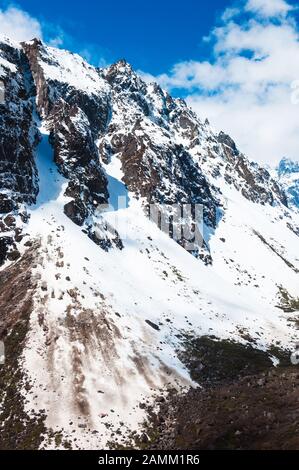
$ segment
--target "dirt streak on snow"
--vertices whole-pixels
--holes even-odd
[[[227,194],[227,213],[210,242],[214,263],[213,267],[206,267],[156,228],[144,215],[140,201],[136,201],[132,194],[127,194],[128,204],[124,209],[106,211],[101,217],[114,225],[117,214],[117,229],[124,244],[124,250],[112,249],[108,252],[103,251],[63,214],[63,206],[68,200],[64,195],[65,181],[58,173],[52,159],[52,151],[43,128],[44,136],[38,150],[37,161],[41,184],[37,204],[32,208],[28,230],[31,235],[41,239],[41,249],[37,256],[35,274],[39,280],[39,288],[35,295],[35,309],[31,319],[28,341],[24,356],[24,366],[31,378],[33,387],[28,399],[27,408],[47,409],[47,426],[62,431],[74,446],[84,448],[104,448],[108,440],[122,439],[112,433],[124,422],[122,429],[137,429],[144,416],[139,404],[143,399],[151,399],[157,389],[168,385],[180,387],[192,384],[187,371],[178,358],[179,332],[190,331],[199,335],[208,334],[241,340],[239,329],[245,329],[264,349],[275,341],[280,341],[282,346],[288,346],[295,334],[288,324],[286,316],[275,306],[276,286],[282,277],[289,280],[288,287],[291,293],[295,293],[297,277],[290,268],[254,235],[250,222],[253,212],[258,214],[253,228],[277,239],[284,247],[287,242],[294,257],[299,242],[278,222],[273,226],[274,209],[247,202],[236,190]],[[110,189],[124,191],[120,166],[116,158],[106,167]],[[246,266],[260,288],[253,286],[252,280],[248,289],[235,284],[239,275],[244,280],[248,275],[237,270],[238,265]],[[147,320],[157,325],[159,329],[152,328]],[[269,271],[264,279],[263,274],[268,265]],[[135,236],[128,238],[128,228]],[[230,265],[224,261],[232,258]]]

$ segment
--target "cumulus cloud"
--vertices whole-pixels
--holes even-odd
[[[259,14],[265,17],[269,17],[284,16],[288,14],[294,8],[284,0],[249,0],[245,6],[245,10],[253,12]]]
[[[51,46],[56,47],[63,45],[65,38],[65,32],[57,25],[53,25],[49,23],[39,21],[39,20],[20,8],[15,6],[9,6],[4,10],[0,8],[0,37],[6,37],[17,42],[26,41],[36,38],[44,40]]]
[[[0,36],[5,36],[11,39],[19,42],[22,41],[26,41],[31,39],[34,37],[42,38],[42,30],[40,22],[36,19],[32,17],[26,12],[18,8],[10,6],[5,10],[0,10]]]
[[[175,64],[171,72],[158,76],[158,81],[169,90],[179,89],[180,93],[187,94],[187,100],[202,118],[207,117],[215,127],[231,134],[236,140],[240,148],[252,158],[269,163],[277,162],[283,155],[299,160],[299,105],[295,106],[291,99],[292,93],[291,85],[295,80],[299,80],[299,39],[298,28],[292,12],[293,8],[284,0],[247,0],[239,3],[239,7],[230,8],[223,13],[221,22],[205,40],[211,45],[211,60],[207,61],[192,60]],[[245,16],[244,9],[248,12]]]
[[[78,44],[74,38],[70,36],[58,25],[45,21],[41,21],[31,15],[27,12],[18,7],[10,5],[5,9],[0,9],[0,38],[6,37],[17,42],[26,41],[30,40],[36,37],[41,39],[50,46],[55,47],[64,47],[79,53],[87,60],[97,66],[103,66],[107,65],[107,61],[103,57],[103,49],[93,44]]]

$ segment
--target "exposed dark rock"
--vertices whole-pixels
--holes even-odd
[[[160,329],[160,327],[156,324],[149,320],[145,320],[147,324],[157,331],[161,330]]]
[[[234,156],[238,156],[239,154],[239,152],[237,148],[235,143],[232,138],[223,132],[221,131],[218,135],[218,141],[222,144],[226,146],[230,149],[230,151]]]
[[[87,216],[87,213],[85,207],[81,201],[79,200],[74,200],[67,203],[64,207],[64,213],[75,223],[80,226],[82,226]]]
[[[187,366],[191,373],[193,380],[197,381],[201,384],[212,384],[225,381],[229,381],[238,377],[266,370],[273,365],[268,353],[255,348],[251,344],[245,345],[227,340],[219,340],[207,336],[203,336],[198,338],[192,337],[185,339],[183,351],[180,354],[181,359]]]
[[[144,431],[149,436],[148,443],[137,437],[135,441],[138,447],[151,449],[170,450],[260,449],[297,449],[299,444],[298,435],[299,422],[297,388],[299,384],[298,366],[291,366],[289,361],[279,367],[274,367],[268,353],[240,344],[223,341],[216,341],[207,337],[194,339],[193,347],[188,346],[186,354],[194,360],[189,363],[193,377],[204,387],[191,389],[183,394],[172,389],[162,404],[159,395],[154,406],[148,406],[149,422]],[[286,352],[277,350],[278,355],[284,357]]]
[[[28,59],[36,87],[37,101],[37,107],[41,116],[45,119],[49,115],[56,103],[62,99],[72,107],[73,106],[80,108],[88,118],[90,125],[90,129],[95,138],[98,131],[103,131],[106,127],[110,112],[108,97],[102,94],[88,94],[69,85],[68,83],[60,82],[45,77],[42,65],[43,63],[52,65],[56,65],[54,59],[49,59],[47,51],[43,43],[38,38],[28,43],[23,43],[23,47]]]
[[[62,100],[59,100],[54,106],[48,120],[48,125],[51,131],[50,140],[54,149],[54,159],[60,171],[69,181],[65,194],[73,198],[74,202],[68,204],[68,208],[65,208],[65,212],[74,221],[80,225],[82,225],[88,214],[93,212],[99,204],[105,204],[108,200],[107,181],[99,162],[98,153],[90,128],[89,121],[81,109],[76,106],[71,106]],[[76,209],[78,215],[73,215]]]
[[[10,237],[3,236],[1,237],[0,238],[0,266],[3,264],[7,257],[8,251],[9,253],[10,248],[14,246],[14,240]]]
[[[255,375],[248,376],[212,389],[192,389],[185,394],[170,393],[166,404],[161,405],[159,414],[152,417],[152,423],[146,431],[152,437],[147,444],[143,444],[142,448],[173,450],[213,450],[217,449],[236,450],[298,450],[298,429],[299,423],[297,394],[298,382],[298,372],[294,366],[280,369],[271,368],[266,372]]]
[[[227,134],[221,132],[218,136],[218,142],[222,144],[224,155],[228,162],[226,180],[234,185],[237,189],[241,189],[242,194],[249,200],[263,204],[267,203],[272,205],[277,198],[283,205],[287,206],[287,198],[285,193],[279,185],[270,175],[268,171],[264,167],[260,166],[256,163],[250,162],[238,149],[235,143]],[[240,179],[236,179],[233,175],[234,170]]]
[[[5,214],[13,211],[17,207],[15,202],[5,194],[0,194],[0,212]]]
[[[11,214],[4,217],[7,222],[17,215],[18,210],[22,204],[29,204],[35,202],[38,190],[36,169],[34,161],[34,152],[38,139],[38,133],[33,118],[32,91],[32,81],[26,56],[22,50],[18,50],[8,42],[0,42],[0,54],[11,66],[4,69],[4,75],[3,79],[5,88],[5,103],[1,104],[0,121],[0,186],[1,190],[0,199],[0,222],[2,218],[1,214]],[[2,255],[5,251],[3,247],[8,242],[2,242]],[[1,262],[5,261],[2,257]]]
[[[34,249],[30,249],[17,263],[0,272],[0,340],[4,342],[5,348],[5,363],[0,366],[0,400],[2,405],[0,412],[0,450],[6,450],[27,449],[36,450],[43,441],[43,434],[46,430],[44,423],[45,418],[44,413],[39,410],[33,410],[30,417],[25,410],[25,401],[22,389],[30,390],[30,384],[24,372],[20,361],[29,325],[29,321],[33,306],[32,301],[32,291],[35,285],[31,275],[31,270],[34,257]]]

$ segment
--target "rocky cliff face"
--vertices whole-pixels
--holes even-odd
[[[34,91],[30,68],[27,58],[22,48],[17,48],[9,41],[0,43],[0,78],[4,85],[4,102],[0,104],[0,185],[1,189],[0,198],[0,228],[2,235],[0,239],[0,266],[6,258],[11,260],[16,259],[19,255],[16,245],[22,238],[22,225],[27,219],[26,207],[34,202],[38,192],[37,175],[34,158],[34,153],[38,140],[38,133],[33,116],[33,107],[32,98]]]
[[[45,125],[50,134],[50,141],[54,151],[54,160],[60,172],[69,182],[64,194],[72,199],[64,207],[65,213],[78,225],[83,225],[87,218],[99,204],[108,203],[107,181],[98,159],[98,150],[95,143],[98,134],[106,128],[109,112],[109,105],[105,85],[97,74],[95,70],[85,64],[83,60],[70,54],[64,54],[71,64],[63,64],[59,60],[60,56],[56,57],[51,49],[47,48],[38,40],[34,40],[30,43],[22,45],[27,56],[36,88],[36,99],[37,111],[45,121]],[[86,69],[86,74],[95,88],[91,91],[87,89],[78,89],[75,85],[65,82],[64,71],[67,65],[71,67],[77,66]],[[72,74],[72,70],[67,67],[67,74]],[[82,81],[85,77],[79,77]]]

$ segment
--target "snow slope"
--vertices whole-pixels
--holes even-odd
[[[180,346],[178,335],[184,331],[198,335],[211,334],[244,342],[242,335],[247,332],[262,350],[277,342],[286,348],[296,339],[296,332],[289,325],[288,316],[276,307],[278,285],[288,283],[287,288],[294,296],[297,292],[298,276],[254,234],[253,230],[289,247],[289,258],[298,268],[299,260],[295,257],[299,239],[284,227],[275,208],[260,206],[246,200],[235,189],[225,192],[227,202],[226,213],[210,242],[214,262],[212,268],[198,261],[160,231],[145,217],[141,203],[129,193],[127,206],[123,209],[109,210],[102,215],[108,223],[115,224],[124,244],[122,252],[115,248],[105,252],[96,245],[74,224],[63,213],[65,181],[57,172],[51,158],[52,152],[45,133],[38,150],[37,160],[41,190],[36,205],[32,207],[28,230],[32,236],[42,240],[35,272],[40,286],[35,295],[35,309],[31,318],[28,342],[24,353],[23,364],[32,382],[31,395],[26,394],[28,412],[32,409],[46,409],[48,427],[58,431],[63,430],[64,437],[76,448],[102,448],[122,438],[116,431],[137,429],[145,414],[138,403],[154,396],[156,390],[166,388],[170,384],[178,387],[192,384],[188,372],[178,358],[177,350]],[[124,195],[121,170],[114,160],[105,167],[114,195]]]

